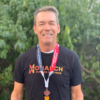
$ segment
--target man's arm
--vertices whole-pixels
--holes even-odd
[[[23,96],[23,84],[16,82],[14,82],[14,87],[13,91],[11,95],[11,100],[22,100]]]
[[[80,85],[74,86],[71,87],[71,97],[72,99],[70,100],[84,100],[83,94],[81,88],[81,83]]]

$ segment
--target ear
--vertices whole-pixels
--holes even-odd
[[[33,29],[35,34],[37,34],[36,30],[36,26],[34,24]]]
[[[59,35],[60,31],[60,25],[58,23],[58,30],[57,32]]]

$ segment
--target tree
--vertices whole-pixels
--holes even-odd
[[[99,4],[94,1],[87,1],[89,0],[79,1],[80,0],[72,1],[70,0],[70,6],[68,8],[67,13],[68,11],[67,19],[67,23],[70,28],[70,34],[72,42],[73,46],[74,44],[74,49],[79,55],[81,62],[83,73],[84,81],[85,81],[83,86],[84,90],[84,93],[86,93],[85,99],[88,100],[92,99],[93,100],[99,100],[100,98],[99,96],[100,90],[98,87],[100,86],[100,68],[100,44],[100,11],[97,9],[100,9],[100,2]],[[75,2],[78,2],[76,5]]]
[[[90,99],[94,100],[99,100],[100,98],[99,94],[100,94],[100,83],[99,76],[100,78],[100,72],[99,68],[100,64],[100,35],[100,10],[99,12],[100,7],[100,3],[96,3],[96,0],[88,1],[90,0],[82,0],[84,1],[78,0],[48,0],[50,1],[44,0],[1,0],[0,3],[0,55],[0,100],[9,100],[11,91],[13,87],[13,83],[12,79],[15,62],[19,54],[23,53],[24,52],[38,44],[37,36],[35,35],[32,26],[33,28],[33,14],[36,8],[48,5],[56,6],[60,13],[59,20],[60,18],[61,33],[59,34],[57,39],[58,43],[68,48],[77,52],[80,58],[83,72],[84,84],[82,85],[85,96],[85,100],[90,100]]]

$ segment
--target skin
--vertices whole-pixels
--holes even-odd
[[[41,11],[43,12],[39,12],[37,15],[36,20],[36,25],[33,26],[33,27],[35,34],[37,34],[39,42],[39,45],[42,52],[48,52],[54,49],[55,45],[56,45],[56,41],[57,35],[60,31],[60,25],[57,24],[56,17],[54,13],[49,11]],[[46,36],[49,34],[50,34],[50,36]]]
[[[22,100],[23,96],[23,89],[24,85],[20,83],[16,82],[14,82],[14,87],[13,91],[11,95],[11,100]]]
[[[72,86],[71,89],[71,96],[72,100],[84,100],[83,94],[81,88],[81,84],[80,84],[76,86]]]
[[[60,31],[60,25],[57,24],[56,17],[54,13],[49,11],[41,11],[43,12],[39,12],[36,17],[36,25],[33,26],[33,28],[36,35],[37,33],[39,43],[40,49],[42,52],[48,52],[54,49],[57,42],[56,39],[57,39],[57,35]],[[13,91],[11,95],[11,100],[22,100],[23,94],[23,89],[24,85],[20,83],[16,82],[14,82],[14,87]],[[72,100],[83,100],[83,94],[81,90],[81,85],[79,85],[71,87],[71,94]]]

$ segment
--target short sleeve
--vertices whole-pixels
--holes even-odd
[[[16,62],[14,72],[13,80],[20,83],[24,83],[24,78],[23,72],[23,68],[22,64],[23,66],[22,61],[20,56],[19,56]]]
[[[73,65],[72,71],[71,84],[70,82],[71,86],[75,86],[80,84],[83,83],[82,73],[81,68],[81,66],[78,55],[76,55],[76,57],[75,61]]]

